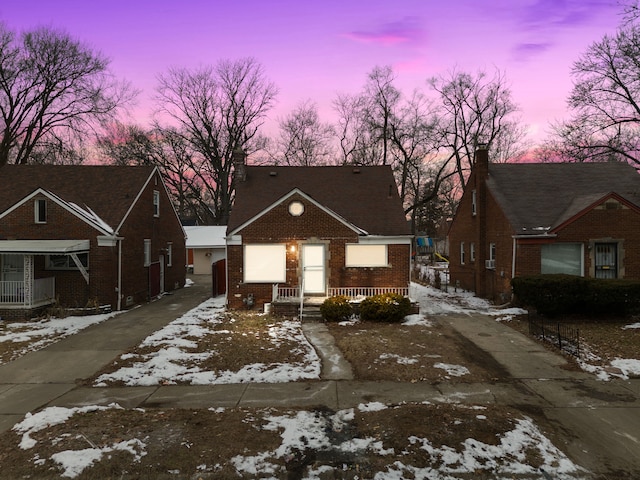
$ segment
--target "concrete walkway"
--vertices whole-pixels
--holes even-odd
[[[326,406],[333,409],[351,408],[361,403],[442,402],[457,401],[470,404],[499,404],[542,413],[555,425],[567,444],[562,446],[575,462],[595,472],[624,472],[622,478],[640,478],[640,380],[601,382],[584,373],[563,369],[564,358],[488,316],[449,315],[439,317],[438,321],[448,323],[461,334],[496,359],[513,377],[510,381],[475,384],[368,382],[354,380],[350,365],[342,357],[324,324],[304,324],[303,330],[323,361],[322,380],[281,384],[244,384],[201,386],[166,386],[98,388],[78,386],[76,380],[89,377],[150,334],[197,305],[209,296],[210,285],[202,278],[193,286],[89,328],[40,351],[31,353],[0,367],[0,432],[9,429],[28,413],[49,405],[69,407],[117,403],[126,408],[159,408],[262,407],[274,406],[294,407]]]

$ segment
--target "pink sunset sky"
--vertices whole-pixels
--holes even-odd
[[[590,44],[615,31],[621,19],[621,8],[617,0],[332,0],[314,1],[292,0],[187,0],[183,1],[149,0],[1,0],[0,19],[11,29],[22,30],[44,25],[62,29],[110,57],[113,72],[142,91],[134,121],[145,126],[149,119],[149,99],[154,92],[157,75],[172,66],[189,67],[215,63],[219,60],[253,56],[264,66],[267,76],[279,87],[278,104],[271,114],[266,128],[275,130],[276,122],[303,100],[310,99],[317,103],[323,121],[335,121],[331,103],[337,93],[356,93],[362,88],[368,72],[376,65],[391,65],[397,76],[397,85],[407,96],[416,88],[427,90],[426,79],[453,70],[475,72],[482,68],[492,75],[496,68],[505,74],[517,104],[534,140],[543,137],[552,122],[566,117],[566,99],[571,87],[570,71],[573,64]]]

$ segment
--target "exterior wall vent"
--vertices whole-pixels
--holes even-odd
[[[278,175],[276,171],[270,171],[269,175],[272,177],[276,177]]]

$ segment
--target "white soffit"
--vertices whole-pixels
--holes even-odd
[[[84,252],[88,252],[90,248],[90,240],[0,240],[0,253],[23,254],[63,254]]]

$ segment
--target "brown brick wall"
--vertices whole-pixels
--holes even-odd
[[[461,287],[498,302],[510,300],[513,256],[513,232],[506,218],[490,192],[486,196],[486,247],[481,249],[480,224],[480,215],[473,216],[471,212],[471,192],[476,180],[472,173],[449,233],[450,251],[450,271],[452,284],[458,283]],[[556,238],[542,239],[517,239],[515,276],[541,274],[541,245],[554,242],[583,243],[585,276],[594,277],[594,258],[593,245],[597,242],[612,242],[618,244],[619,278],[640,278],[640,212],[630,208],[606,209],[602,207],[596,207],[580,217],[572,220],[558,230]],[[484,268],[484,260],[489,258],[489,243],[496,243],[496,269],[491,271]],[[476,261],[470,262],[470,244],[473,240],[476,244]],[[465,241],[465,265],[460,264],[460,244]]]
[[[71,307],[83,307],[89,303],[110,304],[115,310],[117,303],[117,281],[118,247],[98,247],[97,238],[101,233],[56,203],[47,199],[47,224],[36,224],[34,220],[34,198],[4,217],[0,225],[0,239],[90,239],[89,268],[89,286],[78,271],[44,270],[44,256],[34,256],[34,273],[37,278],[56,276],[56,291],[61,305]],[[124,238],[122,249],[122,287],[123,298],[129,295],[133,296],[136,303],[146,301],[148,297],[148,268],[143,266],[144,254],[144,238],[152,239],[152,261],[157,261],[161,250],[166,247],[168,242],[173,242],[173,266],[165,268],[165,289],[169,291],[184,284],[186,272],[186,251],[183,231],[159,178],[158,185],[152,180],[140,197],[119,235]],[[160,191],[160,217],[153,218],[153,189]]]
[[[327,285],[331,287],[352,286],[378,286],[382,287],[397,286],[407,287],[409,279],[409,271],[410,245],[388,245],[388,258],[390,266],[378,268],[345,268],[345,243],[358,243],[358,235],[348,227],[302,197],[295,197],[277,206],[239,232],[242,237],[243,244],[264,243],[282,243],[287,245],[287,282],[281,286],[297,286],[301,275],[299,259],[301,245],[305,243],[326,245],[326,267]],[[246,308],[242,300],[252,293],[256,301],[256,308],[262,308],[263,304],[272,300],[272,284],[243,284],[243,245],[232,246],[227,248],[228,282],[228,302],[230,308]],[[297,218],[288,213],[288,204],[295,200],[301,201],[305,206],[305,213]]]

